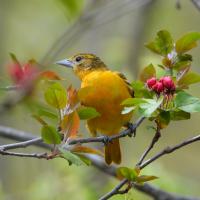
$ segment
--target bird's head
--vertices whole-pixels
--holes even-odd
[[[67,59],[59,60],[61,61],[56,62],[56,64],[62,65],[69,68],[72,68],[76,75],[81,79],[83,79],[85,75],[86,75],[95,70],[102,71],[107,70],[107,68],[105,64],[101,61],[99,57],[98,57],[93,54],[81,53],[83,54],[78,54],[71,57]]]

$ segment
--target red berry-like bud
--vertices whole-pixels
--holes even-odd
[[[152,88],[156,83],[157,81],[155,77],[153,77],[149,79],[146,81],[147,86],[151,89],[152,89]]]
[[[164,88],[163,84],[161,82],[157,82],[152,88],[156,93],[161,94],[159,93],[163,92]]]
[[[170,76],[165,76],[167,77],[162,77],[160,80],[160,81],[163,85],[168,91],[174,91],[175,89],[175,85],[173,81]]]

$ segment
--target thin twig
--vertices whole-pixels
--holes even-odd
[[[128,192],[130,190],[131,186],[129,184],[128,187],[123,190],[120,190],[124,185],[128,183],[128,180],[127,179],[123,179],[114,189],[100,198],[99,200],[106,200],[110,198],[115,195],[120,194],[124,194]]]
[[[149,146],[144,152],[141,157],[139,161],[139,162],[135,165],[140,166],[147,155],[151,150],[151,148],[152,150],[155,144],[159,139],[161,136],[160,130],[158,126],[155,134]]]
[[[142,169],[154,161],[163,156],[167,154],[169,154],[175,151],[176,150],[181,148],[194,142],[199,141],[200,141],[200,135],[198,135],[194,137],[184,141],[176,145],[171,147],[167,147],[165,148],[154,156],[146,161],[142,164],[140,165],[140,169]]]
[[[2,150],[0,150],[0,154],[3,155],[13,156],[22,157],[27,157],[31,158],[30,157],[34,158],[43,159],[48,159],[48,157],[47,153],[24,153],[10,152]]]
[[[13,144],[9,144],[0,146],[0,150],[6,151],[7,150],[20,148],[24,148],[28,146],[33,145],[33,144],[43,142],[42,138],[41,137],[37,137],[39,138],[36,138],[22,142],[15,143]]]

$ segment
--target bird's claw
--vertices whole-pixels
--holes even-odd
[[[109,136],[104,136],[103,143],[106,145],[111,142],[111,140]]]
[[[127,135],[130,137],[136,137],[136,125],[131,123],[128,123],[127,126],[128,129],[130,129],[130,134]]]

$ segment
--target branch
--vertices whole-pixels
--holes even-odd
[[[123,190],[120,190],[124,185],[128,183],[128,181],[129,180],[125,179],[123,180],[110,192],[106,194],[98,200],[106,200],[110,198],[115,195],[119,194],[123,194],[128,193],[129,189],[130,191],[131,186],[129,184],[128,187]]]
[[[37,146],[49,149],[51,149],[50,145],[43,143],[42,138],[40,141],[40,138],[36,138],[36,136],[30,133],[22,131],[17,130],[13,128],[1,125],[0,126],[0,136],[2,137],[12,139],[10,140],[22,141],[26,143],[27,142],[31,140],[35,140],[38,139],[39,141],[33,144],[36,145],[37,145]],[[24,143],[22,143],[22,145],[23,147]],[[12,145],[15,145],[13,144],[11,144],[11,146],[12,147]],[[5,148],[4,144],[3,146],[0,147],[3,147],[4,146]],[[8,149],[13,149],[13,148],[10,148]]]
[[[198,10],[200,11],[200,0],[191,0],[191,1]]]
[[[4,151],[12,149],[20,148],[24,148],[28,146],[32,145],[36,143],[39,143],[43,141],[41,137],[37,137],[39,138],[36,138],[22,142],[11,144],[4,145],[0,146],[0,151]]]
[[[112,142],[112,140],[119,138],[125,137],[128,136],[132,136],[135,132],[138,126],[143,122],[145,118],[143,117],[142,117],[138,119],[135,124],[129,124],[129,127],[125,130],[121,132],[118,134],[110,136],[102,136],[89,138],[85,138],[69,140],[68,143],[70,145],[79,144],[95,142],[101,142],[103,143]]]
[[[50,157],[46,154],[48,153],[23,153],[9,152],[2,150],[0,150],[0,154],[3,155],[13,156],[22,157],[27,157],[31,158],[30,157],[34,158],[43,159],[47,159]]]
[[[186,197],[179,196],[175,194],[169,193],[157,188],[156,187],[146,183],[147,184],[141,185],[137,185],[133,184],[133,187],[139,191],[148,195],[157,200],[199,200],[198,198]],[[0,137],[11,139],[18,141],[22,141],[31,140],[35,138],[36,137],[32,134],[17,130],[8,127],[0,126]],[[111,176],[116,177],[116,167],[112,165],[110,166],[106,165],[104,161],[99,157],[91,154],[86,156],[91,160],[93,166],[100,170],[101,171]],[[45,144],[46,143],[38,143],[40,142],[32,144],[35,146],[42,147],[46,149],[50,149],[50,146]],[[200,136],[196,136],[199,138]]]
[[[199,141],[200,141],[200,135],[198,135],[194,137],[184,141],[179,144],[176,145],[172,147],[167,147],[157,154],[151,158],[147,160],[147,161],[140,165],[140,169],[142,169],[154,161],[163,156],[167,154],[169,154],[175,151],[176,150],[181,148],[194,142]]]
[[[151,150],[154,146],[157,141],[158,141],[161,136],[160,130],[158,126],[155,134],[149,146],[142,155],[139,161],[136,165],[136,166],[140,166],[147,155]]]

